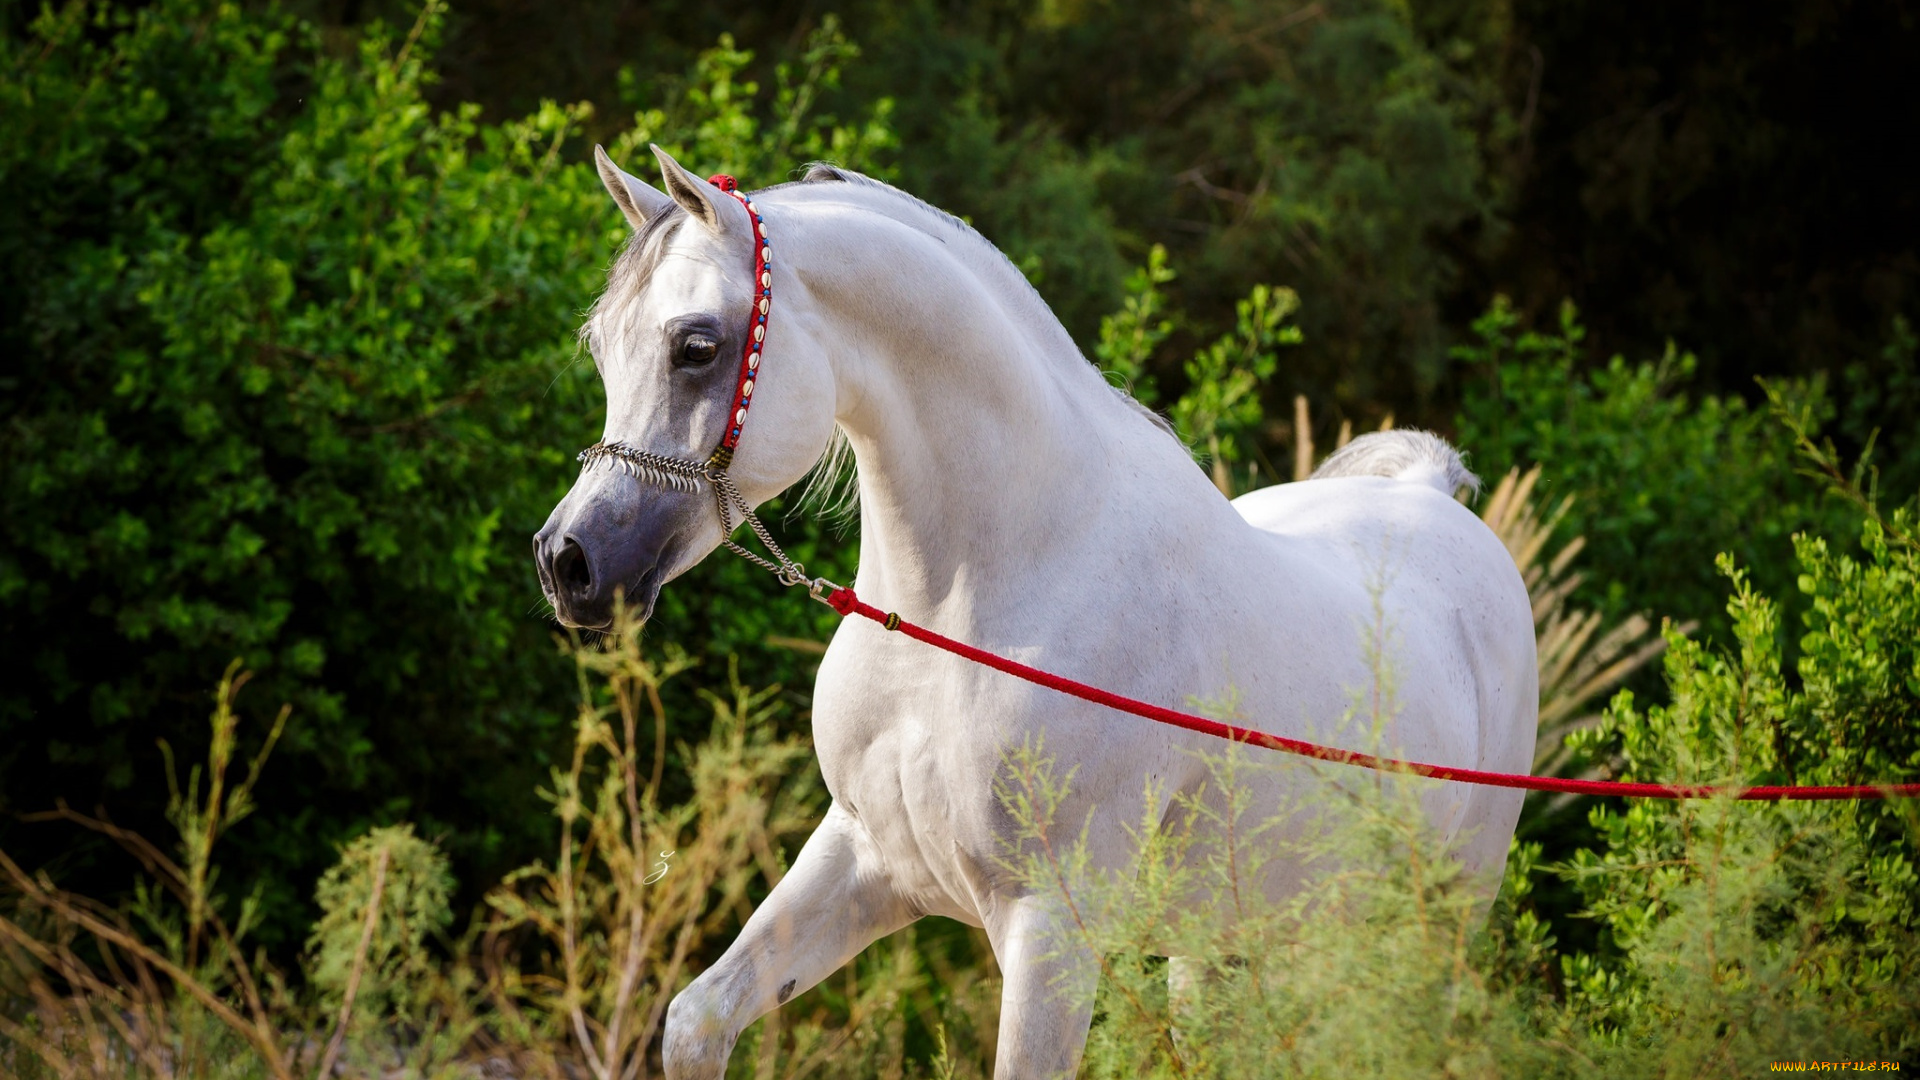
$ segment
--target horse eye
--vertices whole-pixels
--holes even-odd
[[[695,335],[687,339],[682,348],[682,357],[684,362],[691,365],[703,365],[712,361],[718,353],[718,344],[711,339],[703,336]]]

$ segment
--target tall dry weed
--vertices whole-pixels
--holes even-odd
[[[236,1053],[260,1062],[258,1073],[291,1080],[293,1063],[285,1024],[286,988],[246,945],[258,904],[254,895],[228,902],[213,855],[221,835],[252,813],[252,789],[289,716],[283,707],[239,782],[229,776],[237,745],[236,697],[248,679],[235,661],[216,689],[207,762],[193,766],[182,785],[169,747],[163,742],[171,793],[166,815],[179,834],[173,854],[104,817],[65,806],[34,818],[64,821],[109,837],[135,859],[145,873],[130,902],[117,908],[61,889],[45,872],[29,873],[0,852],[0,995],[0,1035],[8,1039],[0,1063],[20,1076],[103,1077],[144,1073],[155,1076],[231,1074]]]
[[[642,655],[640,621],[623,609],[597,645],[572,647],[581,693],[570,764],[554,770],[546,795],[558,820],[555,858],[518,869],[487,897],[491,912],[479,949],[500,1040],[528,1067],[551,1074],[575,1059],[597,1080],[626,1080],[655,1074],[657,1041],[670,995],[692,977],[691,963],[750,912],[751,896],[776,884],[785,869],[784,845],[807,830],[821,810],[818,783],[806,741],[772,735],[780,687],[749,688],[730,664],[726,693],[702,692],[713,712],[706,739],[676,748],[691,777],[693,796],[681,805],[662,805],[659,794],[669,759],[669,723],[660,688],[691,665],[687,657],[670,648],[659,663]]]

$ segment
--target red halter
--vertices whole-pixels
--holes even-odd
[[[720,442],[709,459],[709,464],[724,470],[730,464],[750,407],[758,373],[771,303],[771,253],[763,220],[747,197],[739,192],[735,177],[725,174],[716,174],[709,178],[709,183],[737,200],[747,212],[752,229],[754,245],[753,279],[755,291],[748,331],[739,370],[736,391],[728,426]]]

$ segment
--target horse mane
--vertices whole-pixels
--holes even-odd
[[[958,235],[985,254],[990,262],[1021,284],[1017,297],[1041,323],[1059,328],[1061,336],[1074,353],[1098,370],[1071,339],[1040,293],[1006,254],[964,219],[932,205],[912,194],[878,179],[822,161],[809,163],[797,185],[848,183],[882,194],[926,219],[926,226],[910,221],[902,221],[940,239],[935,230]],[[1133,397],[1127,388],[1109,383],[1109,389],[1125,404],[1142,415],[1176,442],[1181,440],[1168,419]],[[793,184],[780,184],[776,188],[787,188]]]
[[[1005,271],[1005,276],[1020,283],[1019,299],[1043,325],[1059,326],[1059,321],[1038,291],[1006,254],[966,221],[884,181],[825,162],[813,162],[808,165],[801,179],[793,184],[782,184],[768,190],[797,186],[843,183],[882,195],[925,221],[894,218],[944,242],[943,233],[961,237],[987,258],[988,263]],[[1071,337],[1060,326],[1061,336],[1071,345]]]

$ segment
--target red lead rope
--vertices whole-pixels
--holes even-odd
[[[778,573],[783,584],[811,586],[809,591],[844,616],[858,614],[893,630],[988,667],[1097,704],[1190,731],[1319,760],[1489,786],[1564,793],[1677,799],[1725,796],[1754,801],[1876,799],[1920,796],[1920,784],[1728,787],[1616,782],[1537,777],[1403,761],[1320,745],[1243,728],[1128,698],[1011,661],[914,625],[860,601],[853,590],[806,577],[803,568],[783,554],[743,501],[740,508],[779,562],[774,564],[728,542],[733,550]],[[753,227],[755,300],[744,345],[733,412],[721,442],[705,466],[638,452],[620,445],[598,445],[581,454],[584,463],[595,454],[613,454],[653,470],[690,468],[721,486],[751,404],[760,364],[771,298],[771,253],[763,220],[731,176],[718,174],[708,181],[743,205]],[[724,494],[720,502],[723,528],[731,532]]]
[[[1748,801],[1876,799],[1920,797],[1920,783],[1871,785],[1722,787],[1568,779],[1493,772],[1390,759],[1265,733],[1138,701],[1009,660],[901,620],[897,614],[883,612],[860,600],[851,588],[839,587],[824,598],[842,617],[857,614],[915,639],[1002,672],[1107,707],[1194,732],[1315,759],[1389,772],[1398,772],[1488,786],[1563,793],[1674,799],[1707,798],[1725,795]]]

